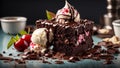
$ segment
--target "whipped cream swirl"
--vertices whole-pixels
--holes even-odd
[[[65,6],[61,9],[57,11],[56,15],[55,19],[56,17],[56,22],[63,23],[68,23],[72,21],[77,22],[81,21],[80,20],[80,15],[76,9],[75,10],[73,6],[71,6],[66,0],[66,2]]]

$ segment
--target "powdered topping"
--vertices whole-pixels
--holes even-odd
[[[66,3],[64,7],[62,9],[58,10],[57,14],[56,15],[56,22],[63,23],[68,23],[72,21],[77,22],[81,21],[80,20],[80,16],[77,10],[73,8],[75,7],[71,6],[66,0]]]

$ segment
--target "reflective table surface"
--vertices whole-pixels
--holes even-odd
[[[104,60],[98,61],[90,59],[84,59],[74,63],[67,62],[66,60],[62,60],[64,61],[64,64],[56,64],[54,63],[55,59],[49,59],[47,60],[53,64],[42,63],[36,60],[29,60],[25,63],[27,64],[15,64],[15,63],[14,61],[7,63],[6,63],[2,60],[0,60],[0,68],[120,68],[120,54],[116,55],[114,55],[117,59],[112,61],[115,63],[111,64],[108,65],[104,64],[103,65]],[[0,53],[4,55],[4,56],[8,56],[10,53],[14,54],[10,57],[17,58],[21,58],[16,55],[19,53],[21,52],[16,52],[18,51],[11,49],[14,47],[11,47],[11,48],[7,50],[7,44],[10,39],[10,35],[6,34],[1,30],[3,29],[0,29]],[[101,39],[95,36],[93,36],[94,44],[95,44],[100,41],[101,41]],[[7,53],[3,54],[3,52],[4,51]]]

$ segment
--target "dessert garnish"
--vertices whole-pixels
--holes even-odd
[[[32,41],[30,46],[31,50],[44,52],[45,51],[47,46],[47,42],[51,42],[53,39],[53,33],[51,29],[48,30],[47,28],[38,28],[40,29],[36,29],[32,34],[31,41]],[[49,35],[49,36],[48,37],[48,35]]]
[[[46,15],[48,20],[50,20],[55,17],[55,14],[53,12],[46,10]]]
[[[21,30],[19,34],[23,36],[21,38],[18,34],[14,37],[13,35],[11,38],[9,42],[8,41],[7,49],[9,49],[14,43],[14,47],[16,50],[21,52],[28,48],[31,41],[31,35],[30,35],[28,30],[28,34],[26,31],[22,30],[22,32]]]
[[[56,15],[55,19],[56,17],[56,22],[63,23],[68,23],[73,21],[76,22],[80,22],[80,15],[76,9],[67,2],[67,0],[65,2],[65,6],[61,9],[57,11]]]

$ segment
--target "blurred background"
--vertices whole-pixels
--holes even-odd
[[[52,11],[52,12],[56,13],[58,9],[62,9],[60,8],[64,7],[65,1],[63,0],[0,0],[0,19],[1,17],[10,16],[24,16],[28,18],[27,24],[35,24],[35,21],[39,19],[45,19],[46,17],[46,10]],[[79,12],[81,16],[81,18],[85,18],[95,21],[95,23],[99,23],[100,17],[104,15],[102,14],[105,14],[107,10],[106,11],[107,1],[105,0],[68,0],[68,2],[76,8]]]

